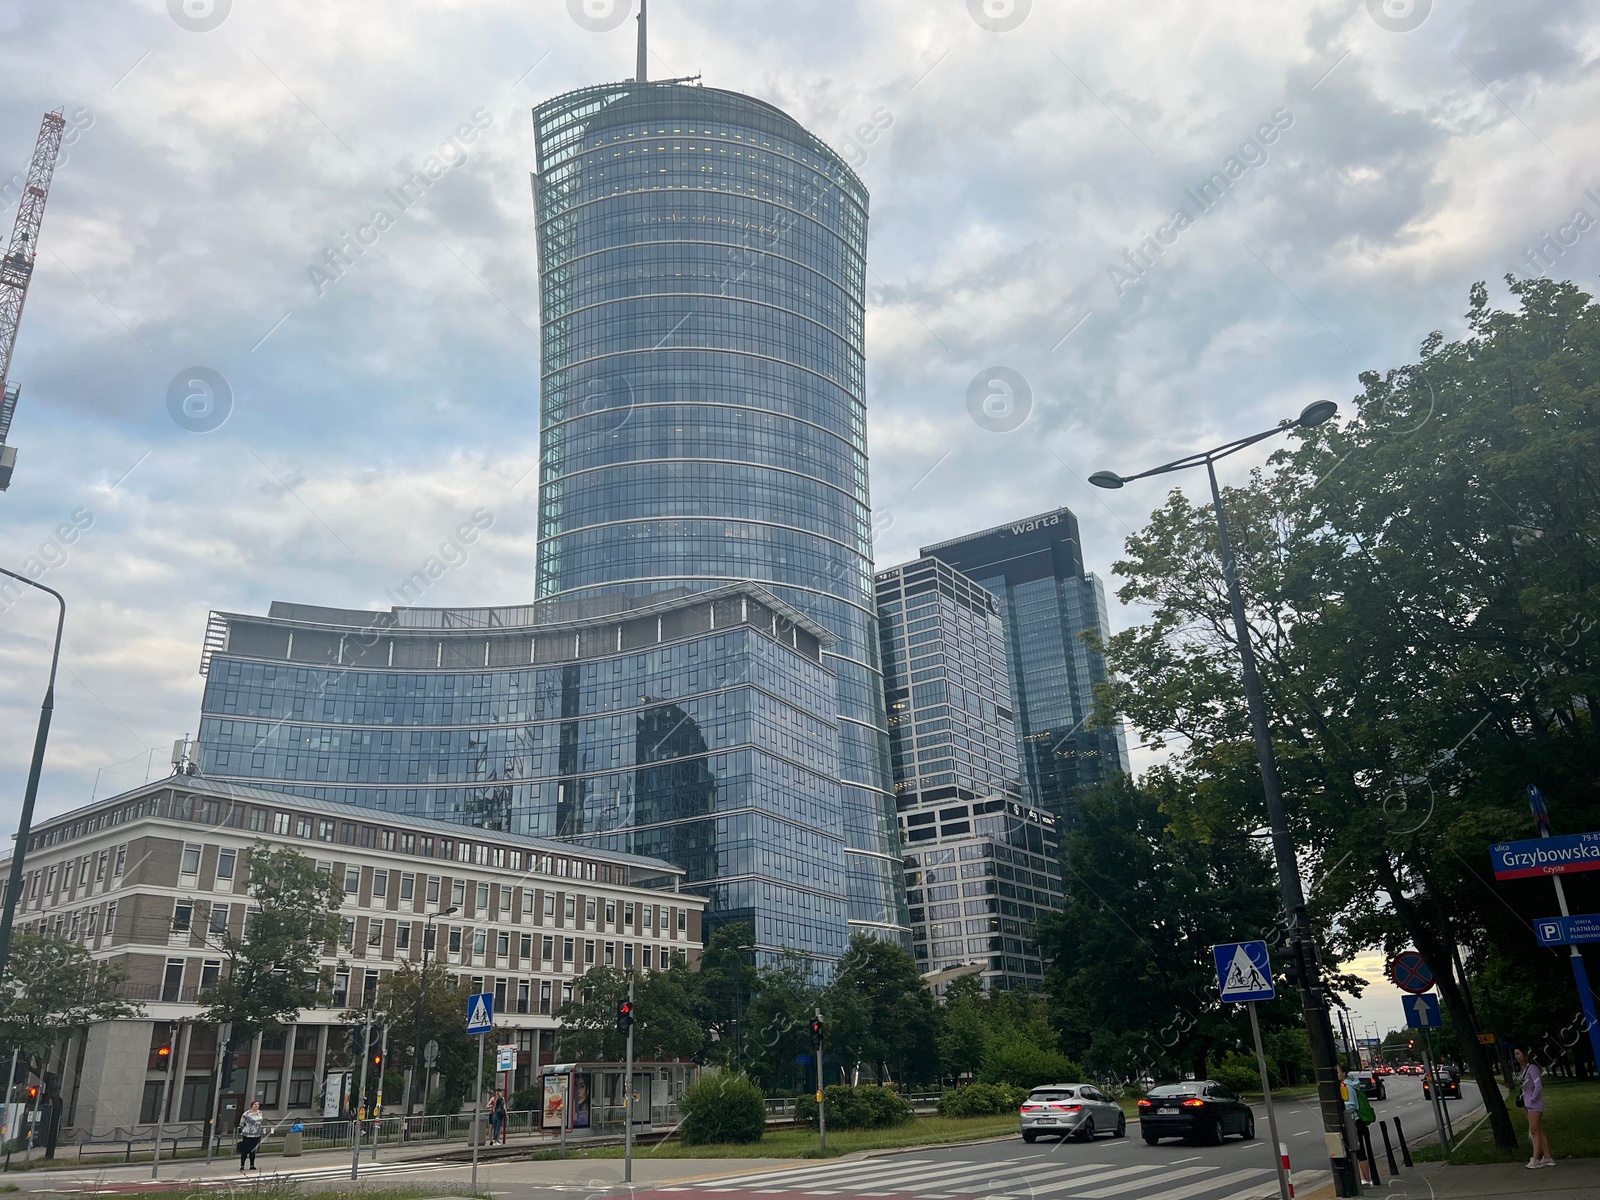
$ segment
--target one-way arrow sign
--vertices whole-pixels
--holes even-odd
[[[1439,998],[1432,994],[1421,994],[1408,997],[1403,1005],[1406,1014],[1407,1026],[1411,1028],[1427,1029],[1440,1027],[1442,1023],[1441,1011]]]

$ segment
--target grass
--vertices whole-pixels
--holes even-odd
[[[1544,1123],[1553,1154],[1557,1159],[1568,1158],[1600,1157],[1600,1082],[1557,1080],[1546,1074]],[[1513,1126],[1518,1136],[1518,1148],[1515,1152],[1502,1150],[1494,1145],[1487,1121],[1483,1122],[1458,1143],[1447,1159],[1452,1164],[1463,1165],[1523,1161],[1532,1153],[1525,1111],[1514,1106],[1510,1109]],[[1441,1161],[1441,1153],[1437,1145],[1414,1150],[1417,1161]]]
[[[902,1126],[880,1129],[828,1130],[826,1158],[862,1151],[958,1143],[1018,1133],[1018,1117],[1014,1112],[997,1116],[968,1118],[917,1117]],[[812,1130],[793,1129],[768,1132],[760,1142],[743,1144],[686,1145],[676,1139],[653,1147],[636,1148],[635,1155],[641,1158],[824,1158],[818,1147],[818,1135]],[[574,1153],[573,1157],[600,1158],[621,1158],[622,1147],[599,1147]]]

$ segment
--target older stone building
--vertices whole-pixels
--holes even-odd
[[[680,954],[693,963],[700,953],[705,898],[678,891],[682,870],[662,860],[316,800],[180,774],[41,823],[30,837],[16,928],[71,939],[126,969],[128,997],[143,1005],[143,1017],[64,1031],[51,1071],[60,1078],[64,1138],[92,1139],[153,1124],[160,1109],[163,1078],[159,1047],[171,1045],[175,1066],[163,1120],[197,1130],[210,1114],[219,1067],[216,1029],[201,1019],[204,992],[224,968],[219,935],[242,930],[249,906],[244,853],[256,842],[293,846],[343,884],[342,937],[323,957],[336,982],[330,1006],[306,1011],[281,1034],[259,1037],[235,1059],[232,1088],[221,1096],[224,1129],[241,1104],[257,1098],[272,1117],[320,1116],[347,1069],[345,1012],[372,999],[383,977],[403,961],[420,962],[431,916],[434,934],[429,953],[474,990],[494,993],[498,1042],[519,1045],[514,1087],[526,1086],[552,1057],[560,1013],[584,973],[597,965],[651,971]]]

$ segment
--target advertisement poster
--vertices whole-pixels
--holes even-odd
[[[569,1076],[563,1075],[543,1075],[543,1092],[541,1128],[559,1130],[562,1126],[567,1104],[567,1091]]]
[[[575,1085],[573,1101],[571,1128],[586,1128],[590,1127],[591,1101],[591,1077],[587,1072],[574,1075]]]

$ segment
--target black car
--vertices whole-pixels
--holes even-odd
[[[1347,1086],[1358,1088],[1366,1094],[1370,1099],[1379,1100],[1386,1100],[1386,1088],[1383,1080],[1376,1071],[1368,1071],[1364,1070],[1348,1072],[1346,1079]]]
[[[1182,1137],[1220,1145],[1226,1134],[1237,1134],[1248,1140],[1255,1136],[1254,1116],[1250,1107],[1225,1087],[1214,1080],[1158,1085],[1138,1102],[1141,1133],[1147,1144],[1154,1145],[1163,1137]]]
[[[1454,1068],[1446,1066],[1436,1068],[1435,1073],[1441,1098],[1453,1098],[1460,1099],[1462,1095],[1461,1077]],[[1431,1098],[1430,1077],[1425,1073],[1423,1079],[1423,1095],[1425,1099]]]

